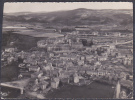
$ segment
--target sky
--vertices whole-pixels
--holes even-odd
[[[4,3],[4,13],[8,13],[23,12],[50,12],[64,10],[71,10],[79,8],[94,9],[133,9],[133,4],[130,2],[100,2],[102,3],[98,2],[73,2],[75,3],[71,2],[73,3],[69,2],[63,3],[64,2],[59,3],[51,2],[46,3],[48,2],[40,2],[32,3],[28,2],[22,3],[24,2],[20,2],[16,3]]]

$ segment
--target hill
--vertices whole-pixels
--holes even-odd
[[[104,24],[108,24],[113,23],[119,26],[127,26],[131,24],[132,21],[133,23],[133,14],[132,10],[109,10],[94,10],[81,8],[79,9],[64,11],[46,12],[30,13],[32,12],[20,13],[8,14],[4,14],[4,21],[13,22],[13,21],[27,23],[42,23],[52,25],[65,25],[69,26],[74,25],[93,25],[93,24],[97,25]]]

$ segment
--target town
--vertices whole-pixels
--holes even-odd
[[[26,94],[29,94],[29,97],[34,95],[41,94],[39,97],[39,95],[35,98],[46,98],[46,94],[50,91],[54,89],[58,89],[65,84],[78,85],[76,86],[88,85],[95,81],[101,82],[113,85],[117,87],[118,83],[127,90],[123,89],[118,93],[116,90],[116,93],[120,94],[114,98],[132,98],[133,86],[133,75],[132,71],[133,65],[133,48],[132,46],[133,42],[131,39],[133,34],[122,34],[119,32],[100,32],[91,30],[88,26],[77,26],[72,28],[64,28],[60,30],[46,28],[45,30],[53,32],[57,31],[64,36],[55,37],[44,39],[42,39],[37,42],[37,46],[33,48],[28,52],[22,50],[18,52],[18,48],[11,46],[15,43],[10,42],[10,47],[6,48],[2,51],[2,55],[1,59],[2,63],[2,67],[9,65],[13,63],[18,63],[19,72],[17,80],[29,79],[29,82],[25,88]],[[130,92],[125,91],[129,90]]]

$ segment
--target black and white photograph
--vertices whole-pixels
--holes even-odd
[[[0,85],[1,89],[0,93],[2,99],[63,99],[69,98],[76,99],[78,98],[83,99],[133,99],[133,2],[32,2],[4,2],[3,15],[2,33],[1,52],[1,81]]]

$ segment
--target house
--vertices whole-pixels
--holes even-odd
[[[133,80],[133,75],[129,75],[129,79],[132,80]]]
[[[28,69],[30,71],[38,72],[40,69],[40,67],[36,66],[29,66]]]
[[[76,42],[79,43],[80,42],[80,38],[76,38]]]
[[[98,35],[98,31],[94,31],[93,33],[92,31],[92,35]]]
[[[54,57],[54,53],[50,52],[52,53],[49,53],[49,57],[52,58],[50,57]]]
[[[39,81],[37,78],[34,80],[34,84],[37,85],[38,85]]]
[[[84,63],[83,67],[89,67],[89,65],[85,64]]]
[[[111,50],[114,50],[116,48],[114,44],[111,44],[110,47]]]
[[[106,70],[100,70],[99,68],[98,73],[98,75],[101,76],[105,76],[107,74]]]
[[[20,79],[24,76],[20,74],[19,74],[18,77],[18,79]]]
[[[95,64],[95,66],[101,65],[101,62],[97,61]]]
[[[133,81],[127,80],[120,80],[120,84],[125,87],[129,88],[133,90]]]
[[[119,79],[126,80],[127,78],[127,77],[129,74],[125,72],[121,72],[119,76],[121,78]]]
[[[72,48],[76,49],[83,48],[83,44],[81,43],[72,43]]]
[[[56,38],[48,38],[46,41],[46,43],[50,45],[51,44],[56,43],[54,42],[58,39]]]
[[[79,66],[82,65],[84,65],[84,61],[82,60],[78,60],[77,62]]]
[[[30,63],[31,65],[36,66],[38,63],[38,59],[32,59],[32,61]]]
[[[89,75],[94,75],[96,73],[93,71],[87,71],[85,72]]]
[[[37,73],[37,77],[40,78],[42,77],[43,73],[43,71],[38,71],[40,72],[35,72]]]
[[[127,99],[127,95],[126,90],[122,90],[120,93],[120,99]]]
[[[47,46],[46,41],[47,40],[42,40],[37,42],[37,47],[41,48],[45,48]]]
[[[63,50],[61,51],[66,50],[71,50],[71,48],[69,44],[59,44],[55,45],[60,47],[60,50]]]
[[[54,78],[51,82],[51,87],[56,89],[57,88],[58,88],[60,80],[59,78]]]
[[[47,46],[47,51],[51,51],[55,49],[54,48],[56,49],[56,46],[54,44],[50,44],[48,45]]]
[[[96,70],[95,72],[94,70],[93,75],[98,76],[98,72]]]
[[[43,73],[42,71],[38,71],[40,72],[36,72],[31,74],[31,78],[38,78],[42,77]]]
[[[55,40],[55,44],[61,43],[65,43],[65,41],[64,37],[57,37],[56,42]]]
[[[48,65],[43,68],[47,71],[50,70],[54,70],[53,65],[52,67],[52,63],[48,63],[50,64],[46,64]]]
[[[64,71],[60,71],[59,73],[59,77],[62,79],[63,78],[69,78],[70,77],[69,72],[62,70]]]
[[[33,85],[31,88],[31,90],[35,92],[40,88],[39,85]]]
[[[75,73],[74,76],[74,83],[79,83],[79,77],[77,73]]]
[[[45,76],[41,76],[39,79],[40,82],[45,81],[49,79],[49,77]]]
[[[66,64],[66,66],[73,67],[74,66],[72,62],[71,61],[67,61]]]
[[[46,64],[43,59],[38,61],[37,60],[37,65],[45,65]]]
[[[14,61],[14,57],[8,57],[7,60],[8,64],[13,62]]]
[[[81,60],[85,60],[85,56],[81,56],[80,59]]]
[[[99,56],[98,59],[98,61],[103,61],[107,60],[107,57],[105,56]]]
[[[71,50],[71,46],[68,44],[66,44],[62,46],[61,49],[64,50]]]
[[[44,90],[46,89],[49,83],[47,81],[43,81],[39,83],[41,89]]]
[[[69,83],[70,78],[69,80],[69,78],[62,78],[61,81],[63,83]]]
[[[76,60],[77,59],[76,55],[72,55],[71,53],[70,58],[72,60]]]
[[[64,52],[63,55],[66,56],[69,54],[66,52]]]
[[[123,64],[126,65],[132,65],[133,63],[133,62],[132,58],[127,58],[125,57],[123,61]]]
[[[16,51],[18,49],[16,48],[5,48],[5,52],[7,52],[11,53]]]
[[[70,57],[66,56],[60,56],[60,60],[70,60]]]
[[[59,75],[59,74],[58,70],[53,70],[52,72],[53,76],[58,77]]]
[[[93,55],[86,55],[86,60],[90,59],[94,57]]]
[[[93,49],[90,47],[86,47],[87,52],[88,51],[91,51]]]

